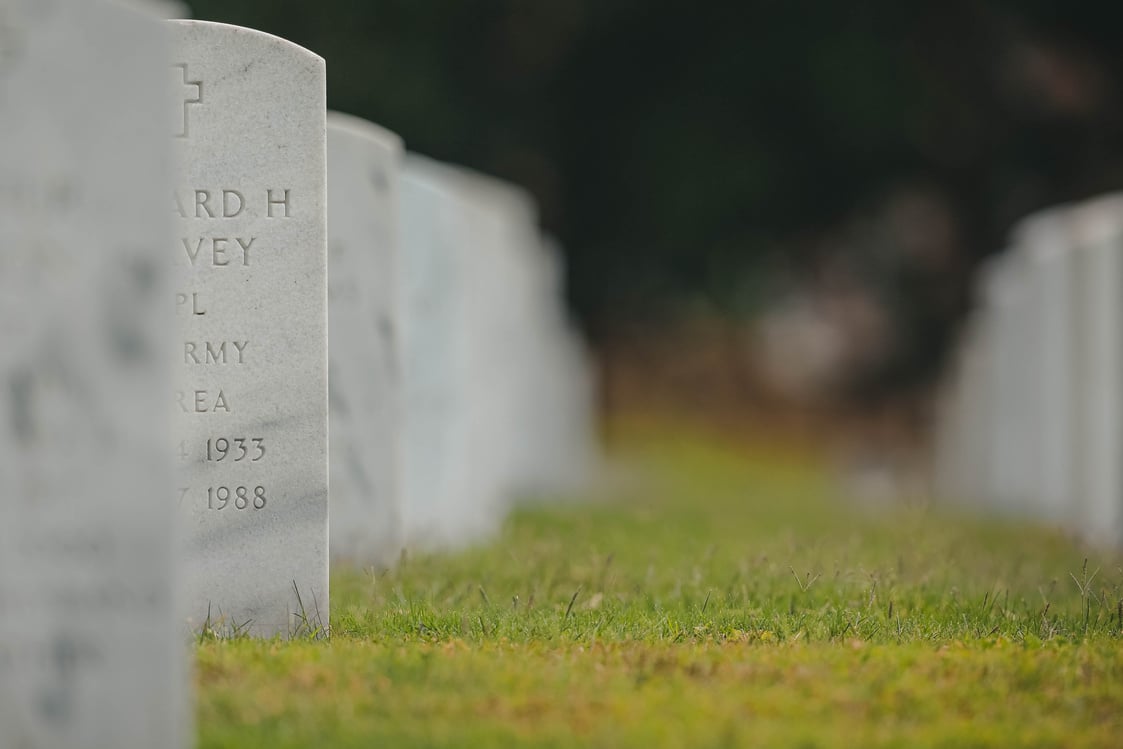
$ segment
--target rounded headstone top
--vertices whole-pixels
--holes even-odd
[[[446,197],[450,196],[452,192],[446,180],[448,166],[434,159],[408,151],[404,155],[402,169],[402,176],[403,182]]]
[[[497,211],[507,216],[521,215],[533,225],[537,225],[538,211],[536,201],[526,189],[509,182],[462,166],[446,163],[408,151],[406,157],[405,172],[433,185],[438,189],[452,193],[475,209],[490,212]]]
[[[1064,205],[1050,208],[1027,216],[1017,223],[1011,232],[1011,241],[1017,252],[1024,255],[1031,263],[1052,263],[1070,252],[1073,244],[1072,206]]]
[[[1077,247],[1084,247],[1119,240],[1123,232],[1123,193],[1112,193],[1082,203],[1074,207],[1071,212],[1072,229]]]
[[[336,111],[330,110],[327,113],[327,122],[329,129],[345,133],[350,136],[369,141],[385,149],[395,151],[401,151],[404,147],[403,139],[396,133],[382,126],[357,116]]]
[[[324,58],[312,51],[284,38],[255,29],[225,23],[187,19],[174,19],[169,22],[181,30],[185,38],[199,38],[212,37],[223,40],[223,44],[229,44],[225,41],[231,37],[240,37],[246,43],[256,43],[271,48],[289,52],[294,59],[306,59],[317,67],[322,69],[326,64]],[[215,49],[216,56],[227,51],[222,48]]]
[[[1021,274],[1025,267],[1024,261],[1012,249],[1008,248],[983,262],[979,269],[976,287],[976,300],[981,306],[988,307],[1003,306],[1015,300],[1021,287]]]

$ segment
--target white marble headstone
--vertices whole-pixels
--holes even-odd
[[[969,422],[965,406],[972,384],[970,380],[971,347],[969,334],[962,334],[953,347],[934,400],[931,479],[933,496],[940,501],[962,502],[971,495],[971,474],[967,450],[970,444]]]
[[[208,22],[174,21],[176,58],[168,73],[176,97],[173,136],[178,167],[173,206],[178,231],[172,249],[176,265],[178,446],[182,469],[177,494],[188,539],[187,582],[189,625],[265,636],[302,634],[328,624],[328,532],[325,68],[323,59],[285,40],[253,30]]]
[[[1021,368],[1024,350],[1023,319],[1025,288],[1022,282],[1024,269],[1020,259],[1008,250],[994,258],[984,267],[983,278],[984,314],[988,331],[987,370],[987,390],[990,395],[988,405],[989,474],[984,495],[991,509],[1011,513],[1016,512],[1026,500],[1022,492],[1026,467],[1024,423],[1027,417]]]
[[[542,241],[533,198],[519,187],[473,171],[409,154],[405,162],[402,199],[402,314],[404,362],[405,442],[403,472],[407,535],[412,545],[463,543],[495,532],[515,498],[529,494],[573,489],[587,477],[596,450],[592,438],[593,379],[587,351],[569,322],[562,297],[561,264],[555,249]]]
[[[165,282],[166,255],[158,250],[170,242],[166,72],[170,57],[166,30],[156,17],[100,0],[3,0],[0,4],[0,341],[0,611],[0,747],[24,749],[144,749],[186,746],[186,647],[176,615],[174,505],[169,492],[166,344],[172,325]]]
[[[531,251],[538,241],[535,206],[529,195],[515,186],[464,168],[413,156],[407,160],[406,214],[403,255],[407,308],[405,315],[408,367],[404,388],[414,396],[407,398],[407,485],[420,486],[438,479],[440,484],[407,500],[408,512],[419,518],[428,501],[443,509],[431,521],[439,544],[457,544],[494,534],[532,466],[529,457],[537,452],[548,429],[527,407],[528,374],[532,371],[538,335]],[[431,335],[409,334],[411,324],[430,325]],[[440,294],[437,305],[417,293],[428,288],[427,296]],[[430,265],[429,271],[419,264],[424,257]]]
[[[1073,212],[1074,272],[1074,334],[1076,338],[1080,380],[1074,399],[1081,449],[1075,458],[1080,480],[1073,513],[1086,538],[1094,542],[1117,546],[1123,543],[1123,424],[1123,288],[1123,195],[1115,194],[1079,205]]]
[[[443,166],[431,160],[408,153],[403,164],[400,203],[401,230],[399,310],[402,377],[402,438],[399,480],[406,544],[411,548],[435,548],[463,541],[462,518],[469,512],[456,478],[465,406],[458,394],[457,314],[461,308],[463,247],[457,217],[456,198],[442,181]]]
[[[357,564],[386,566],[397,560],[403,545],[402,515],[397,487],[400,388],[397,319],[398,187],[403,149],[399,136],[364,120],[337,113],[328,113],[329,254],[329,349],[331,461],[331,557]]]
[[[1035,358],[1024,360],[1024,377],[1034,387],[1026,411],[1034,416],[1035,424],[1028,432],[1036,444],[1035,459],[1026,462],[1024,471],[1032,477],[1035,488],[1031,510],[1042,519],[1062,523],[1070,518],[1078,488],[1074,467],[1075,456],[1083,449],[1082,437],[1075,428],[1077,378],[1082,377],[1076,352],[1073,322],[1071,224],[1068,208],[1059,208],[1037,214],[1023,221],[1015,232],[1016,240],[1026,257],[1033,304],[1025,318],[1031,330],[1029,354]]]
[[[580,331],[570,316],[565,302],[564,261],[560,245],[552,237],[543,237],[537,246],[526,248],[533,260],[536,333],[531,337],[539,352],[531,359],[534,366],[528,377],[528,409],[532,415],[530,420],[544,425],[534,462],[532,490],[536,493],[568,493],[584,488],[594,475],[599,447],[596,434],[596,375],[593,357]]]
[[[176,0],[112,0],[119,3],[134,6],[140,9],[167,19],[183,19],[191,17],[191,11],[187,5]]]
[[[959,337],[937,403],[933,487],[938,499],[969,505],[988,502],[992,491],[990,483],[993,452],[991,409],[993,402],[989,369],[991,362],[987,307],[972,311]]]
[[[511,504],[528,465],[526,455],[536,450],[546,425],[529,420],[525,407],[526,375],[533,354],[534,310],[528,249],[537,239],[537,209],[529,194],[509,183],[463,168],[445,165],[441,178],[454,197],[463,254],[461,309],[457,316],[456,345],[459,352],[457,385],[465,408],[458,454],[458,482],[471,506],[471,528],[478,537],[495,532]]]
[[[972,505],[991,505],[993,501],[996,421],[994,417],[996,407],[993,347],[994,329],[993,320],[986,302],[987,268],[993,265],[993,260],[982,268],[973,289],[975,308],[963,332],[960,344],[962,375],[958,397],[958,425],[956,436],[961,442],[953,444],[957,454],[957,463],[962,466],[959,487],[951,498]]]
[[[475,437],[486,431],[487,438],[472,440],[469,447],[477,452],[470,466],[490,465],[492,477],[486,485],[487,496],[497,495],[500,507],[520,498],[571,491],[580,487],[590,474],[595,450],[592,432],[593,377],[587,351],[568,317],[564,297],[564,272],[559,245],[541,236],[536,205],[531,195],[518,186],[465,169],[450,169],[451,179],[468,211],[475,215],[477,230],[465,240],[470,246],[466,301],[470,314],[464,315],[465,361],[469,363],[471,393],[487,397],[476,401]]]
[[[989,437],[992,426],[989,407],[992,402],[991,380],[988,369],[990,340],[988,327],[976,318],[967,327],[964,338],[962,393],[959,406],[960,422],[958,451],[959,463],[962,467],[962,490],[955,498],[968,501],[976,501],[984,497],[989,487],[987,483],[990,475],[990,464],[993,459],[993,442]]]

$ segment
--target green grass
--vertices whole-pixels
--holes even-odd
[[[838,497],[816,462],[771,447],[748,449],[695,434],[634,431],[616,454],[612,480],[600,497],[520,510],[492,544],[458,553],[409,559],[393,573],[334,572],[331,642],[206,641],[197,647],[198,722],[202,747],[295,747],[532,746],[587,747],[1123,746],[1123,570],[1119,557],[1083,549],[1056,533],[1025,525],[986,522],[915,507],[860,509]]]

